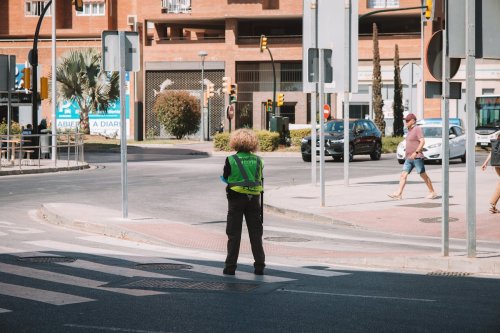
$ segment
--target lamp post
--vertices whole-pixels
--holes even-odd
[[[201,115],[200,130],[201,128],[200,135],[200,141],[204,141],[204,127],[205,129],[204,120],[204,67],[205,57],[209,54],[205,51],[199,51],[197,56],[200,56],[201,60],[201,88],[200,101]]]

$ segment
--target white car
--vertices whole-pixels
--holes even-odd
[[[438,163],[442,163],[442,126],[439,124],[425,124],[420,125],[425,139],[425,144],[423,150],[424,159],[434,161]],[[459,126],[451,125],[449,131],[449,149],[450,153],[449,158],[452,159],[460,158],[464,164],[466,160],[466,138],[464,130]],[[399,163],[403,165],[405,158],[405,153],[406,143],[404,139],[397,147],[397,158]]]

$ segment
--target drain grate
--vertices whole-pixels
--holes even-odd
[[[193,266],[185,264],[165,263],[149,263],[147,264],[137,264],[136,267],[140,269],[161,270],[174,270],[191,269],[194,267]]]
[[[310,241],[309,239],[296,237],[265,237],[264,239],[268,241],[277,242],[306,242]]]
[[[130,282],[121,285],[121,287],[130,288],[137,288],[142,289],[146,288],[157,289],[180,289],[197,290],[218,291],[247,292],[257,288],[260,285],[254,284],[237,283],[215,282],[184,281],[161,279],[142,279]]]
[[[473,275],[471,274],[473,273],[463,272],[453,272],[439,271],[435,271],[427,274],[429,276],[434,276],[453,277],[465,277]]]
[[[441,223],[442,219],[442,217],[433,217],[429,218],[423,218],[419,219],[420,222],[427,223]],[[451,222],[455,222],[460,220],[457,218],[449,217],[448,221]]]
[[[31,263],[50,263],[69,262],[73,262],[77,260],[76,258],[56,256],[34,256],[32,257],[19,257],[18,260],[19,261]]]

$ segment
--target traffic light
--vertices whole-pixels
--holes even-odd
[[[231,78],[229,77],[223,77],[222,82],[222,90],[224,94],[229,93],[231,84]]]
[[[41,77],[40,80],[40,99],[43,100],[48,98],[48,78],[46,77]]]
[[[22,71],[23,73],[21,79],[21,87],[24,89],[28,89],[28,91],[31,87],[31,70],[29,67],[25,67]]]
[[[260,51],[261,53],[264,52],[265,49],[267,49],[267,37],[265,35],[261,35],[260,40]]]
[[[278,94],[277,105],[279,107],[283,106],[284,104],[284,94],[280,93],[282,94]]]
[[[229,103],[232,104],[236,103],[237,101],[237,84],[232,84],[230,85],[229,98]]]
[[[431,19],[433,15],[433,4],[434,0],[426,0],[426,5],[425,12],[424,14],[426,19]]]
[[[273,102],[272,99],[268,99],[266,103],[266,111],[268,112],[272,112],[272,106]]]
[[[83,10],[83,0],[73,0],[73,2],[75,10],[76,11],[82,12]]]

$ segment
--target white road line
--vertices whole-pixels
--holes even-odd
[[[181,249],[156,245],[140,243],[121,239],[111,238],[104,236],[85,236],[79,238],[88,241],[108,244],[116,246],[131,248],[143,251],[150,251],[163,253],[167,253],[168,255],[178,259],[186,259],[186,256],[192,255],[196,250],[185,249]],[[270,269],[281,271],[315,276],[328,277],[347,275],[347,273],[323,270],[318,270],[300,267],[293,267],[272,263],[266,266]],[[238,278],[249,280],[261,280],[267,282],[280,282],[294,280],[296,279],[282,278],[274,277],[280,280],[271,281],[271,276],[266,274],[264,279],[256,277],[253,273],[246,273],[237,271]],[[202,265],[196,265],[184,262],[177,262],[179,263],[188,264],[194,266],[192,271],[214,275],[222,275],[220,268]],[[222,254],[219,258],[211,259],[223,262],[225,258]],[[239,262],[246,263],[251,263],[254,261],[244,259]],[[136,261],[141,260],[138,258],[126,258],[129,260]],[[173,262],[173,260],[167,260],[164,262]]]
[[[165,331],[157,331],[143,330],[139,330],[123,328],[112,327],[96,326],[87,325],[69,324],[65,324],[64,327],[81,328],[86,329],[94,331],[96,330],[103,331],[125,332],[140,333],[169,333]]]
[[[80,287],[100,290],[124,294],[134,296],[146,296],[164,294],[166,293],[147,290],[117,288],[99,287],[107,282],[98,281],[59,273],[13,265],[0,263],[0,271],[4,273],[32,278],[40,280]]]
[[[278,291],[283,292],[318,295],[335,296],[347,297],[364,298],[381,299],[398,300],[407,301],[430,302],[436,302],[436,300],[429,299],[409,298],[398,297],[384,296],[364,295],[352,294],[330,293],[326,292],[302,291],[298,290],[278,289]]]
[[[36,301],[61,306],[59,305],[64,305],[88,302],[96,300],[87,298],[63,293],[55,292],[44,290],[9,284],[3,283],[0,282],[0,294],[4,295]]]
[[[58,264],[74,268],[94,271],[101,272],[109,274],[122,276],[129,277],[143,277],[152,278],[185,279],[179,277],[163,274],[151,272],[135,269],[117,266],[109,265],[102,264],[88,261],[81,260],[77,260],[77,261],[69,263],[62,262]]]
[[[3,313],[13,312],[11,310],[0,308],[0,314]]]
[[[61,251],[75,253],[82,253],[98,255],[135,255],[132,253],[130,253],[112,250],[106,249],[96,248],[78,245],[73,243],[65,243],[56,241],[48,240],[41,240],[37,241],[27,241],[23,243],[34,245],[45,248],[51,249],[55,249]]]

